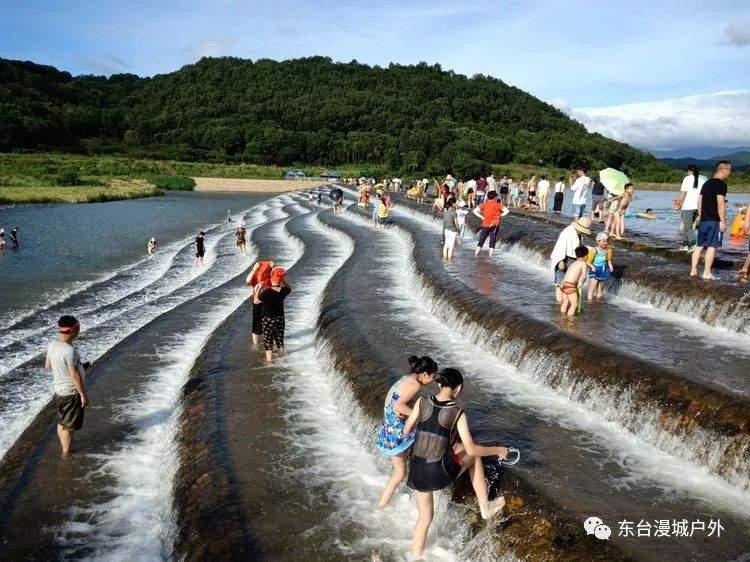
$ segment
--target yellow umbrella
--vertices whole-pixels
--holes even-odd
[[[618,170],[611,168],[607,168],[599,172],[599,180],[610,193],[614,196],[618,196],[624,193],[626,184],[630,183],[629,178],[624,174]]]

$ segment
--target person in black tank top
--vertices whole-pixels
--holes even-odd
[[[482,517],[487,520],[501,510],[505,499],[501,497],[489,502],[481,457],[492,456],[507,457],[508,449],[502,446],[482,446],[474,443],[465,412],[454,402],[461,392],[463,384],[462,374],[455,368],[444,368],[436,378],[439,388],[438,395],[420,398],[415,405],[404,427],[404,434],[416,429],[409,465],[408,485],[414,489],[419,513],[411,548],[412,557],[418,558],[424,555],[426,538],[433,518],[433,492],[444,488],[455,481],[466,468],[470,469],[473,488],[476,493]]]

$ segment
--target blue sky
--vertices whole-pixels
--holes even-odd
[[[451,1],[259,1],[211,0],[98,2],[94,1],[2,0],[3,18],[0,22],[0,56],[55,65],[76,74],[126,72],[147,75],[170,72],[203,56],[216,55],[282,59],[321,54],[343,62],[354,59],[370,64],[434,62],[464,74],[491,74],[562,108],[591,128],[647,148],[670,148],[692,144],[750,144],[750,4],[747,0],[615,1]]]

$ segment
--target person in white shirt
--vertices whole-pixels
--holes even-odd
[[[546,179],[546,175],[542,175],[540,180],[537,186],[537,193],[540,211],[547,213],[547,204],[550,187],[550,182]]]
[[[582,217],[584,213],[587,201],[588,190],[591,180],[587,174],[587,170],[582,168],[577,170],[578,177],[570,188],[573,192],[573,197],[572,204],[574,208],[574,216],[578,218]]]
[[[699,168],[695,165],[691,164],[687,168],[688,173],[682,182],[679,199],[675,207],[681,211],[681,221],[680,230],[683,244],[680,249],[691,253],[696,243],[696,232],[694,228],[694,224],[697,217],[699,201],[702,186],[708,179],[704,176],[699,174]]]
[[[557,215],[561,214],[566,186],[564,177],[560,177],[558,182],[555,184],[554,189],[553,214]]]
[[[487,183],[487,192],[493,191],[497,191],[497,182],[494,177],[494,174],[490,174],[486,179]]]

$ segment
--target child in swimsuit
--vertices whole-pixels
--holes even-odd
[[[394,492],[406,476],[408,454],[414,439],[414,433],[404,433],[403,429],[407,418],[412,412],[412,407],[417,396],[423,386],[432,383],[437,372],[437,363],[428,356],[420,358],[415,355],[408,358],[411,373],[402,377],[391,386],[386,396],[383,419],[376,441],[376,446],[381,453],[390,457],[393,465],[393,471],[381,494],[378,507],[382,509],[388,504]]]
[[[562,292],[561,312],[570,316],[574,316],[578,306],[580,288],[586,280],[587,272],[591,266],[587,263],[586,259],[588,255],[588,248],[584,246],[580,246],[575,249],[576,260],[567,269],[561,284],[560,288]]]
[[[509,451],[503,446],[482,446],[474,443],[466,414],[455,402],[463,388],[463,376],[457,369],[447,368],[440,371],[436,378],[439,388],[437,395],[418,399],[403,431],[407,434],[416,429],[409,466],[408,486],[414,489],[419,513],[411,548],[412,557],[418,559],[423,556],[428,532],[433,516],[433,492],[444,488],[455,481],[468,467],[483,519],[489,519],[503,508],[505,502],[502,496],[488,502],[488,493],[481,457],[496,456],[505,459]]]
[[[614,238],[620,240],[625,230],[625,216],[628,207],[634,197],[634,187],[632,183],[630,183],[625,186],[625,191],[622,196],[620,196],[617,209],[612,216],[611,230],[607,230]]]
[[[608,235],[601,231],[596,238],[596,246],[589,254],[587,260],[593,267],[594,269],[588,273],[589,281],[588,300],[591,301],[596,293],[597,299],[602,299],[606,282],[609,278],[613,268],[612,258],[613,252],[609,245]]]

